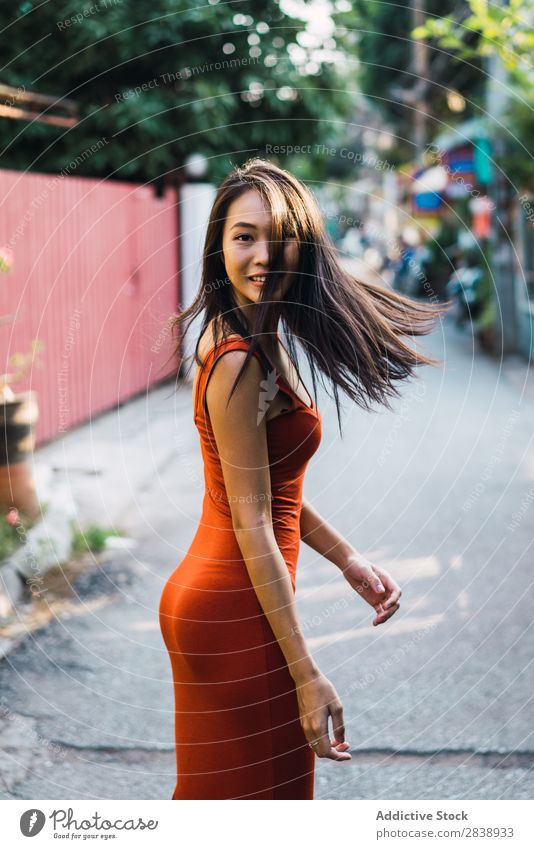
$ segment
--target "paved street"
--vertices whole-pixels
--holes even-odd
[[[533,428],[534,389],[524,361],[513,357],[502,366],[474,349],[470,334],[458,332],[448,320],[418,346],[445,360],[440,368],[422,370],[420,379],[404,386],[393,412],[366,413],[345,402],[343,440],[339,436],[334,406],[324,393],[318,399],[323,418],[323,443],[308,468],[305,495],[368,557],[391,571],[404,588],[401,609],[390,622],[375,630],[370,612],[334,567],[302,545],[296,589],[301,619],[313,655],[340,692],[353,759],[347,763],[317,762],[316,799],[533,798],[534,789],[534,736],[532,725],[534,625],[532,621],[534,461]],[[173,711],[170,670],[156,612],[163,583],[190,543],[200,514],[203,479],[188,386],[174,394],[168,384],[40,450],[38,459],[68,473],[83,519],[117,524],[138,542],[130,551],[106,552],[101,562],[77,579],[71,600],[49,625],[35,632],[0,664],[0,744],[4,749],[1,798],[169,799],[174,785]]]

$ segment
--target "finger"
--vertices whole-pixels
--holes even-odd
[[[317,757],[331,759],[337,761],[344,761],[352,759],[352,755],[346,750],[349,746],[348,742],[341,743],[337,743],[337,745],[327,745],[326,752],[321,746],[322,741],[313,741],[310,745]]]
[[[394,615],[397,610],[399,609],[400,605],[398,604],[393,607],[388,609],[387,612],[378,615],[373,622],[373,625],[377,625],[382,624]]]
[[[399,586],[393,578],[387,572],[379,572],[386,590],[387,598],[383,600],[385,604],[389,603],[390,605],[397,602],[402,594],[402,592]]]
[[[329,757],[333,760],[341,762],[342,761],[347,761],[352,759],[352,755],[347,752],[338,753],[337,750],[333,749],[332,753]]]
[[[335,747],[331,747],[330,750],[326,756],[328,758],[337,761],[347,761],[352,759],[352,755],[348,752]]]
[[[380,567],[375,567],[376,572],[380,577],[385,587],[389,589],[396,588],[397,585],[394,579],[390,574],[390,573],[385,570],[378,568]]]
[[[328,735],[324,734],[311,741],[311,746],[313,750],[317,756],[322,758],[327,757],[331,757],[332,749],[329,740]]]
[[[345,751],[350,748],[350,744],[346,741],[342,742],[338,742],[334,739],[333,739],[329,742],[331,742],[331,746],[339,751]]]
[[[329,705],[329,710],[332,720],[332,726],[334,739],[339,743],[345,742],[345,730],[342,704],[339,701]]]
[[[315,732],[310,742],[314,752],[320,757],[327,757],[331,749],[328,731],[328,724],[329,708],[325,706],[322,710],[320,720],[314,731]]]
[[[385,610],[376,617],[380,621],[385,621],[393,616],[396,611],[401,607],[398,603],[392,607]]]
[[[397,588],[393,590],[391,594],[384,603],[384,608],[389,608],[397,604],[402,594],[401,590],[397,586]]]
[[[367,571],[366,579],[374,591],[378,593],[385,593],[386,589],[380,577],[375,573],[373,569],[369,568]]]
[[[385,588],[381,579],[370,566],[366,566],[362,564],[359,569],[358,579],[362,581],[364,586],[358,591],[362,592],[365,588],[370,588],[376,592],[381,593],[385,592]]]

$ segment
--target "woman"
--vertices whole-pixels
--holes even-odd
[[[367,561],[301,496],[304,472],[321,439],[321,415],[297,372],[293,338],[298,339],[308,358],[316,395],[316,372],[327,378],[333,386],[340,429],[339,388],[361,406],[399,394],[393,383],[411,375],[416,365],[435,362],[413,351],[400,337],[427,333],[441,309],[413,302],[379,286],[356,281],[340,267],[312,193],[292,175],[268,162],[256,158],[230,173],[219,188],[211,213],[205,241],[202,286],[192,306],[174,320],[176,327],[206,312],[195,355],[198,367],[194,383],[194,414],[201,441],[206,487],[200,524],[186,555],[165,584],[160,602],[160,624],[171,662],[175,692],[175,730],[178,780],[172,799],[313,799],[314,757],[350,761],[340,698],[311,656],[299,626],[294,597],[297,560],[301,538],[338,567],[351,586],[375,609],[374,625],[384,624],[399,608],[400,589],[388,573]],[[280,319],[288,332],[290,352],[285,349],[277,332]]]

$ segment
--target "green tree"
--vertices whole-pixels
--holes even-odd
[[[393,3],[386,0],[356,0],[346,12],[341,12],[335,17],[339,24],[344,23],[347,33],[346,49],[352,53],[359,64],[358,80],[363,94],[370,101],[397,136],[395,147],[387,157],[396,164],[413,160],[414,116],[415,104],[410,96],[418,86],[428,121],[429,137],[443,129],[443,123],[448,124],[455,118],[447,99],[451,92],[458,94],[465,100],[464,118],[470,117],[474,108],[471,102],[482,96],[483,84],[478,60],[470,66],[441,49],[436,39],[428,37],[428,73],[425,80],[419,79],[414,69],[414,48],[412,10],[409,0]],[[456,0],[427,0],[426,10],[433,15],[442,15],[457,7]]]
[[[56,0],[44,3],[25,1],[0,8],[0,29],[3,35],[3,68],[0,79],[5,84],[76,101],[81,120],[69,130],[35,122],[0,119],[0,141],[3,167],[57,172],[74,162],[75,173],[152,181],[181,166],[190,152],[201,152],[210,159],[210,178],[217,180],[235,163],[265,149],[265,144],[306,144],[322,140],[332,125],[352,112],[339,67],[320,50],[323,45],[302,37],[306,22],[288,15],[274,2],[250,0],[246,3],[211,0],[200,6],[186,0],[93,0],[80,7],[79,0]]]
[[[479,57],[488,57],[496,53],[516,82],[526,89],[532,86],[532,54],[534,47],[534,29],[532,25],[533,9],[531,0],[510,0],[501,4],[484,0],[467,0],[463,5],[466,12],[458,19],[450,15],[439,18],[428,18],[423,26],[415,29],[413,33],[415,38],[433,38],[442,48],[454,52],[457,58],[467,60]]]
[[[507,72],[508,103],[505,119],[507,148],[504,160],[496,162],[506,171],[511,181],[518,187],[534,191],[534,160],[528,153],[528,140],[534,137],[534,76],[532,68],[532,55],[534,47],[533,9],[531,0],[513,0],[500,4],[483,0],[467,0],[465,7],[466,11],[460,22],[450,16],[440,19],[429,18],[423,26],[413,31],[416,38],[432,38],[443,48],[467,63],[497,55]],[[504,134],[496,125],[493,132]]]

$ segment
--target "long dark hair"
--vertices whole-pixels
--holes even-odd
[[[316,397],[316,373],[320,373],[323,386],[325,376],[333,387],[339,426],[341,432],[339,389],[366,410],[376,401],[390,409],[389,395],[401,395],[394,383],[412,376],[417,365],[440,365],[438,361],[415,351],[403,340],[402,336],[421,336],[430,332],[436,319],[449,308],[450,304],[435,305],[414,301],[381,285],[357,279],[341,267],[334,246],[326,232],[321,212],[311,191],[294,176],[269,161],[254,157],[231,171],[219,187],[210,215],[204,246],[201,284],[193,304],[171,319],[171,327],[184,333],[199,314],[204,312],[203,324],[195,350],[195,363],[202,365],[198,350],[200,339],[209,323],[213,321],[214,345],[231,333],[237,334],[250,343],[247,355],[232,388],[230,398],[256,349],[268,370],[268,360],[262,348],[262,340],[272,325],[269,321],[273,309],[279,312],[293,365],[297,360],[294,339],[298,340],[307,357]],[[238,307],[225,269],[222,246],[223,229],[230,204],[243,193],[252,189],[257,190],[271,212],[272,220],[268,276],[250,319],[246,319]],[[284,298],[274,302],[270,296],[283,275],[284,238],[296,238],[299,248],[298,267]],[[178,340],[173,356],[179,355],[180,344]]]

